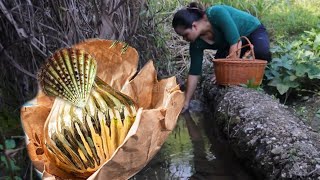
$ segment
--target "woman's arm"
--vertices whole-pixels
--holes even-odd
[[[190,101],[197,86],[198,81],[202,71],[203,51],[204,50],[200,48],[194,43],[190,43],[190,47],[189,51],[191,60],[189,72],[187,79],[187,85],[185,95],[184,107],[182,111],[182,113],[188,109]]]
[[[241,49],[242,43],[240,40],[239,43],[236,43],[230,46],[229,51],[229,56],[227,57],[235,59],[237,58],[240,58],[241,51],[236,52],[240,47]]]
[[[189,107],[189,104],[192,97],[194,93],[198,83],[200,75],[188,75],[187,82],[187,87],[185,95],[184,107],[182,111],[182,112],[186,111]]]

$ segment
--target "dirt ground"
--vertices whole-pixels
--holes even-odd
[[[300,97],[302,98],[298,100],[289,105],[288,106],[292,108],[292,112],[296,115],[303,121],[307,124],[311,126],[312,128],[318,132],[320,132],[320,95],[315,94],[315,95],[306,96]]]

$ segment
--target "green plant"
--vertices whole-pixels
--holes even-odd
[[[305,28],[316,28],[317,24],[320,19],[319,12],[313,12],[310,8],[297,4],[280,5],[270,8],[271,13],[266,14],[261,17],[261,21],[265,24],[273,38],[276,39],[283,37],[287,38],[294,37],[304,32]]]
[[[206,6],[210,6],[216,4],[222,4],[229,5],[242,10],[250,13],[259,18],[263,16],[264,16],[264,14],[268,13],[270,9],[274,6],[277,1],[278,0],[257,0],[253,1],[249,0],[218,0],[220,1],[212,0],[204,0],[200,2],[202,2],[206,4]]]
[[[208,6],[216,4],[226,4],[250,13],[260,19],[262,23],[266,26],[272,37],[272,39],[276,39],[280,37],[298,35],[304,31],[306,27],[310,28],[315,28],[320,19],[320,11],[316,8],[320,6],[320,1],[310,0],[311,1],[289,0],[257,0],[253,1],[249,0],[218,0],[220,1],[212,0],[202,0],[201,2]]]
[[[315,115],[317,118],[320,118],[320,109],[318,109]]]
[[[23,180],[19,176],[21,168],[19,167],[14,159],[9,156],[10,152],[14,152],[16,147],[16,144],[14,140],[12,139],[6,139],[3,137],[1,137],[2,144],[0,141],[0,169],[4,170],[4,172],[7,172],[5,176],[0,178],[15,180]]]
[[[301,90],[319,90],[320,88],[317,84],[319,82],[320,78],[320,32],[319,28],[307,31],[298,39],[292,42],[278,42],[278,44],[272,48],[272,52],[275,58],[272,61],[267,67],[265,75],[269,81],[268,85],[275,87],[281,95],[289,92],[290,89]]]
[[[20,114],[13,109],[9,107],[4,106],[4,108],[0,110],[0,179],[20,180],[22,176],[25,179],[38,179],[37,175],[34,171],[28,156],[25,144],[25,137],[21,125]]]
[[[259,86],[261,85],[258,85],[254,84],[255,79],[254,81],[254,79],[249,79],[251,80],[248,80],[246,84],[240,84],[240,86],[248,88],[257,90],[258,91],[263,91],[263,89]]]

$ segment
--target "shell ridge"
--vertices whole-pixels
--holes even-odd
[[[80,83],[82,87],[81,89],[82,91],[82,96],[86,101],[87,97],[86,90],[85,91],[86,82],[84,80],[84,62],[86,58],[89,58],[89,54],[85,54],[84,51],[77,51],[78,56],[79,60],[78,61],[79,69]]]
[[[73,64],[74,62],[74,67],[73,69],[76,77],[77,85],[78,85],[77,88],[79,92],[80,96],[80,98],[84,99],[84,92],[82,88],[81,73],[81,62],[83,59],[83,57],[81,55],[81,51],[84,52],[81,50],[80,49],[76,51],[73,49],[69,49],[69,52],[70,50],[73,57],[74,55],[74,58],[72,58]]]
[[[56,56],[58,60],[58,63],[61,67],[66,84],[67,85],[69,86],[70,85],[71,94],[70,96],[76,97],[72,94],[77,92],[76,91],[76,89],[73,83],[71,83],[71,79],[69,75],[68,74],[68,70],[65,62],[64,61],[63,55],[61,51],[60,53],[56,53]]]
[[[68,89],[63,81],[59,76],[58,72],[51,66],[47,69],[50,71],[45,72],[45,78],[47,77],[49,81],[52,80],[56,81],[55,82],[55,86],[56,85],[58,89],[57,90],[59,91],[56,91],[60,94],[64,95],[65,91],[64,93],[63,88]],[[52,78],[49,77],[54,77]]]
[[[63,145],[77,165],[77,166],[80,170],[85,169],[86,169],[85,166],[82,161],[81,158],[74,148],[78,148],[77,147],[73,147],[75,146],[69,142],[67,138],[67,134],[65,134],[69,132],[69,130],[68,129],[64,127],[62,130],[62,132],[60,136],[60,141],[64,142],[63,143]]]
[[[76,82],[72,68],[72,63],[70,63],[70,58],[69,51],[63,50],[62,52],[61,50],[62,57],[63,55],[64,62],[66,65],[68,73],[69,78],[70,76],[71,81],[74,85],[76,84]],[[79,94],[77,90],[76,86],[75,86],[75,90],[73,91],[73,95],[78,95],[79,97]]]
[[[79,71],[79,65],[77,54],[74,49],[69,48],[68,50],[67,48],[68,53],[69,53],[71,58],[71,62],[73,66],[74,67],[70,69],[73,71],[73,72],[76,84],[75,82],[76,86],[77,84],[76,88],[76,91],[79,95],[80,98],[83,98],[82,95],[80,82]]]

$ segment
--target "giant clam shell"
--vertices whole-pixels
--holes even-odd
[[[79,107],[84,107],[88,98],[95,79],[97,68],[97,64],[95,59],[91,55],[80,49],[66,48],[67,49],[62,49],[54,53],[52,57],[50,57],[44,66],[40,70],[39,77],[39,81],[43,91],[50,96],[56,96],[68,101],[75,105]]]
[[[104,163],[112,156],[115,151],[123,142],[135,120],[136,110],[134,103],[131,98],[112,88],[97,77],[96,83],[92,89],[87,103],[84,108],[77,107],[68,102],[61,99],[56,99],[44,127],[45,146],[44,151],[48,158],[52,162],[65,171],[73,174],[78,177],[87,177],[97,170]]]
[[[148,63],[138,72],[136,71],[138,67],[138,52],[130,46],[125,53],[121,54],[123,44],[119,43],[111,48],[112,40],[94,39],[89,39],[74,46],[84,50],[94,56],[98,63],[97,71],[100,78],[114,88],[131,97],[137,103],[137,107],[141,107],[145,109],[137,111],[137,117],[124,142],[119,146],[110,159],[106,162],[92,175],[84,176],[90,180],[94,179],[98,180],[111,179],[128,179],[144,167],[154,156],[159,150],[161,146],[176,124],[177,118],[183,105],[184,97],[183,93],[179,90],[171,91],[173,88],[178,87],[174,77],[158,81],[156,72],[152,61]],[[55,163],[51,158],[47,156],[47,152],[41,153],[46,148],[48,140],[47,136],[52,137],[54,131],[48,135],[48,131],[43,130],[49,113],[52,109],[53,99],[40,92],[37,96],[37,105],[35,106],[21,108],[21,118],[27,138],[29,142],[27,145],[29,156],[37,170],[43,172],[43,179],[82,179],[72,173],[66,172],[65,169]],[[62,101],[59,97],[54,99]],[[53,153],[52,158],[57,158]],[[89,98],[87,104],[91,104]]]

